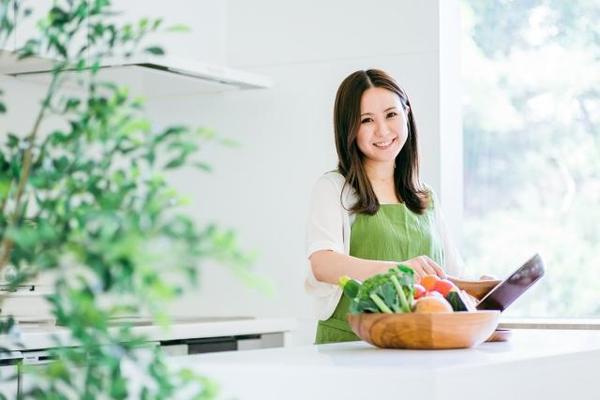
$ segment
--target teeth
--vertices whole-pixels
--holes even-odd
[[[390,145],[393,141],[393,139],[387,142],[379,142],[373,144],[376,146],[381,147],[385,147]]]

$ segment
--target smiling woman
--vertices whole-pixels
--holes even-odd
[[[318,323],[316,343],[358,340],[346,321],[349,303],[346,297],[342,298],[337,283],[340,277],[346,275],[359,280],[384,272],[401,262],[411,267],[417,276],[432,274],[445,277],[446,271],[456,274],[459,268],[458,256],[446,235],[435,193],[420,181],[416,125],[408,96],[389,75],[379,69],[354,72],[344,80],[338,89],[334,110],[335,139],[338,156],[338,169],[322,176],[315,185],[310,206],[307,234],[307,253],[310,263],[306,284],[307,291],[317,299]]]

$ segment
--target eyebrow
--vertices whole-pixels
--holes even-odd
[[[395,106],[391,106],[393,107],[390,107],[384,110],[384,112],[387,112],[393,109],[394,109],[398,108]],[[360,115],[362,117],[364,115],[374,115],[371,113],[364,113]]]

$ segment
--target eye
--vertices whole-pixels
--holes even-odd
[[[388,118],[393,118],[397,116],[398,114],[397,112],[393,111],[391,113],[390,111],[387,115]]]
[[[361,120],[361,122],[362,124],[370,122],[374,121],[373,120],[371,117],[367,117]]]

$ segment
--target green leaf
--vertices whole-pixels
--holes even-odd
[[[57,6],[53,6],[48,14],[51,24],[57,26],[57,27],[61,27],[68,23],[70,19],[70,15],[61,8]]]
[[[162,47],[155,46],[151,46],[144,49],[144,52],[154,55],[164,55],[165,53]]]
[[[153,31],[157,30],[162,24],[163,23],[163,19],[162,18],[158,18],[154,20],[152,24],[151,29]]]
[[[393,311],[396,312],[400,311],[401,308],[399,299],[396,290],[391,282],[389,282],[380,286],[370,294],[376,294],[385,304],[388,307]]]
[[[192,167],[193,166],[198,169],[207,172],[212,172],[212,167],[208,164],[204,162],[198,161],[196,161],[192,163]]]
[[[77,109],[81,103],[81,100],[78,98],[69,98],[66,103],[65,106],[64,110],[65,112]]]
[[[357,297],[361,284],[361,282],[346,276],[342,276],[344,277],[340,278],[339,284],[342,288],[345,296],[352,300]]]
[[[173,159],[166,163],[164,166],[165,169],[173,169],[181,167],[185,162],[185,159],[181,157],[180,157]]]
[[[55,169],[59,172],[66,172],[67,169],[70,163],[69,159],[65,156],[61,156],[60,158],[53,160],[53,165]]]
[[[6,113],[7,110],[5,104],[2,102],[0,102],[0,113]]]
[[[138,21],[138,25],[141,30],[145,30],[148,26],[149,22],[150,22],[148,18],[143,18]]]
[[[228,138],[224,138],[220,140],[220,142],[221,144],[227,147],[234,148],[240,147],[240,143],[237,141],[233,139]]]
[[[167,32],[190,32],[191,30],[189,26],[182,24],[174,24],[176,25],[172,25],[167,28],[166,29]]]
[[[351,313],[359,313],[366,312],[375,313],[379,312],[379,309],[375,303],[369,298],[365,298],[363,299],[351,301],[350,310]]]

